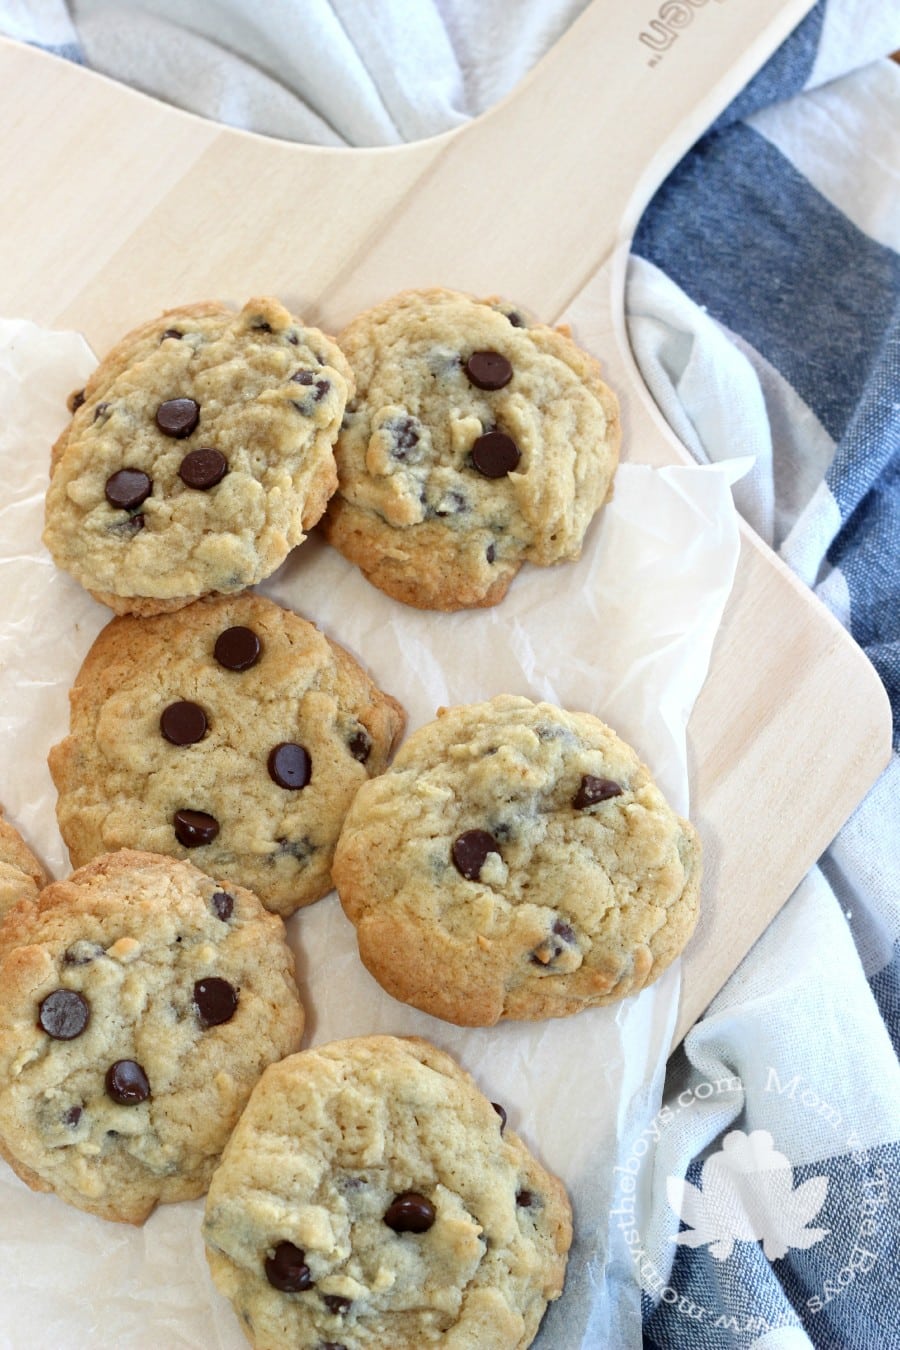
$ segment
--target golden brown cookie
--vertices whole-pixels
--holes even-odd
[[[484,703],[439,710],[438,718],[409,737],[386,774],[361,789],[347,815],[335,855],[333,875],[345,911],[356,927],[362,961],[395,998],[460,1025],[491,1025],[502,1018],[529,1019],[563,1016],[634,993],[656,978],[684,947],[697,920],[701,866],[701,844],[694,828],[671,809],[634,751],[598,718],[505,694]]]
[[[342,1347],[346,1350],[420,1350],[426,1346],[518,1350],[531,1344],[548,1302],[561,1295],[571,1237],[571,1210],[562,1184],[541,1166],[455,1061],[422,1039],[373,1036],[328,1044],[289,1058],[265,1071],[211,1181],[203,1230],[213,1279],[241,1316],[247,1337],[258,1350],[283,1350],[286,1346]]]
[[[620,435],[617,400],[601,379],[599,364],[573,343],[566,330],[540,325],[499,299],[479,300],[447,289],[402,292],[356,318],[337,339],[352,367],[357,391],[348,408],[336,448],[340,484],[323,524],[326,535],[376,586],[405,603],[428,609],[450,610],[498,603],[524,561],[544,565],[578,558],[587,527],[610,493],[618,458]]]
[[[0,1153],[31,1188],[54,1191],[66,1202],[106,1218],[140,1224],[158,1203],[203,1195],[216,1161],[254,1085],[265,1066],[298,1048],[304,1019],[294,979],[294,963],[281,920],[267,913],[253,894],[227,880],[215,882],[190,864],[145,853],[125,851],[100,859],[13,908],[0,925]]]
[[[347,363],[336,345],[316,329],[306,327],[274,299],[253,299],[237,314],[216,303],[171,310],[123,338],[70,402],[74,417],[54,447],[44,540],[56,562],[117,613],[151,614],[177,608],[207,593],[235,593],[269,576],[319,519],[336,484],[333,445],[353,382]]]
[[[2,808],[0,808],[0,918],[21,899],[34,899],[47,883],[48,878],[42,866],[29,849],[20,835],[2,816]]]
[[[71,735],[50,751],[49,764],[59,795],[56,815],[75,867],[102,853],[129,846],[185,858],[213,876],[226,875],[251,888],[268,908],[286,916],[331,890],[330,865],[343,818],[359,785],[384,769],[405,722],[401,707],[377,687],[350,655],[302,618],[257,594],[207,599],[173,613],[142,619],[128,616],[112,620],[96,639],[71,690]]]

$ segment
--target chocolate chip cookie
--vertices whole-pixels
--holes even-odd
[[[634,993],[656,978],[683,948],[696,922],[701,868],[701,842],[692,826],[673,812],[632,749],[598,718],[505,694],[485,703],[440,710],[437,720],[411,735],[386,775],[362,787],[345,820],[332,870],[345,912],[356,927],[361,959],[392,996],[459,1025],[492,1025],[502,1018],[529,1019],[563,1016]]]
[[[300,1346],[353,1350],[418,1350],[427,1345],[505,1350],[531,1345],[547,1304],[561,1294],[571,1236],[571,1211],[562,1183],[545,1171],[506,1124],[503,1108],[492,1106],[452,1058],[420,1039],[373,1036],[329,1044],[291,1057],[265,1071],[211,1181],[203,1230],[214,1281],[235,1307],[256,1350]]]
[[[127,846],[187,858],[212,876],[226,875],[251,888],[268,908],[285,916],[331,890],[330,865],[343,818],[359,785],[383,770],[405,720],[399,704],[379,690],[349,654],[300,617],[257,594],[201,600],[181,610],[144,619],[126,616],[113,619],[94,641],[71,692],[71,734],[51,751],[48,764],[59,794],[56,814],[75,867],[100,854]]]
[[[543,326],[499,299],[478,300],[446,289],[404,292],[356,318],[338,339],[353,369],[358,392],[348,408],[336,448],[340,485],[322,525],[328,538],[379,588],[405,603],[428,609],[448,610],[497,604],[524,561],[545,565],[579,557],[586,528],[611,491],[620,442],[617,400],[600,378],[600,365],[572,342],[566,330]]]
[[[73,419],[54,446],[44,540],[56,562],[117,613],[149,614],[175,609],[206,593],[235,593],[269,576],[319,519],[336,485],[333,445],[353,382],[347,363],[336,345],[316,329],[308,328],[273,299],[253,299],[237,314],[216,303],[171,310],[122,339],[70,401]]]
[[[282,923],[248,891],[225,880],[217,883],[188,863],[125,850],[100,859],[10,910],[0,926],[0,1153],[32,1189],[54,1191],[68,1203],[106,1218],[141,1224],[158,1202],[194,1198],[206,1190],[213,1167],[254,1085],[266,1065],[298,1049],[304,1021]]]
[[[0,918],[21,899],[34,899],[49,880],[42,866],[29,849],[20,835],[2,816],[2,808],[0,808]]]

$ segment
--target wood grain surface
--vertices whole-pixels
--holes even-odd
[[[656,9],[649,3],[643,26],[631,5],[597,0],[505,102],[453,133],[409,146],[364,150],[304,147],[228,129],[167,107],[73,65],[0,40],[0,314],[82,331],[99,352],[129,328],[166,307],[215,297],[236,302],[271,291],[305,318],[333,332],[363,307],[403,287],[440,284],[483,294],[505,293],[552,322],[565,313],[580,340],[600,357],[621,400],[627,457],[656,465],[688,459],[648,397],[629,351],[622,310],[627,243],[644,205],[669,169],[809,9],[812,0],[760,0],[753,5],[711,3],[661,7],[680,16],[661,52],[641,39]],[[841,627],[748,528],[744,527],[736,582],[689,731],[694,816],[703,837],[707,860],[701,923],[685,954],[678,1040],[698,1017],[876,778],[890,755],[890,712],[881,682]]]

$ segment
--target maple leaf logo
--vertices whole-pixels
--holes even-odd
[[[674,1243],[694,1248],[709,1245],[710,1254],[721,1262],[730,1257],[736,1241],[762,1241],[764,1253],[769,1260],[780,1259],[792,1248],[805,1249],[820,1241],[831,1230],[806,1227],[823,1207],[828,1187],[827,1176],[812,1177],[794,1190],[792,1166],[786,1156],[775,1150],[773,1138],[767,1131],[732,1131],[724,1138],[721,1151],[707,1158],[701,1172],[701,1189],[672,1175],[666,1179],[669,1205],[689,1229],[672,1236]]]

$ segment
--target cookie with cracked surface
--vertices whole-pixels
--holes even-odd
[[[333,445],[353,382],[347,362],[335,344],[317,330],[305,326],[272,298],[251,299],[238,314],[219,304],[202,304],[171,310],[123,338],[69,402],[72,420],[53,448],[44,540],[56,562],[117,613],[151,614],[177,608],[205,594],[238,592],[270,575],[321,516],[336,485]]]
[[[401,707],[378,688],[350,655],[301,617],[257,594],[204,599],[176,612],[145,618],[118,616],[103,629],[88,653],[71,692],[70,735],[50,751],[49,764],[58,792],[57,817],[74,866],[117,848],[132,847],[185,858],[214,876],[227,875],[253,890],[268,908],[285,916],[331,890],[330,863],[343,818],[359,785],[384,769],[405,722]]]
[[[571,1237],[571,1210],[562,1184],[537,1162],[495,1108],[451,1057],[421,1039],[374,1036],[330,1043],[291,1057],[265,1071],[210,1183],[203,1228],[214,1283],[233,1303],[256,1350],[279,1350],[286,1345],[343,1346],[347,1350],[418,1350],[427,1345],[504,1350],[531,1345],[548,1302],[561,1295]]]
[[[262,1069],[298,1048],[304,1020],[282,921],[266,912],[254,894],[227,881],[217,883],[188,863],[138,852],[125,851],[100,859],[10,910],[0,926],[0,1154],[32,1189],[56,1192],[66,1202],[108,1219],[141,1224],[157,1204],[203,1195],[216,1161]]]
[[[4,819],[0,807],[0,918],[21,899],[35,899],[49,879],[43,867],[25,843],[18,831]]]
[[[362,788],[345,819],[332,870],[345,912],[356,927],[361,959],[392,996],[459,1025],[491,1025],[504,1018],[527,1020],[563,1016],[634,993],[656,978],[685,946],[697,919],[702,850],[695,829],[671,809],[634,752],[599,718],[505,694],[488,702],[439,710],[438,718],[409,737],[387,774]]]
[[[524,561],[544,565],[578,558],[587,527],[610,493],[618,458],[620,434],[617,400],[601,379],[599,364],[572,341],[567,330],[543,326],[499,299],[478,300],[447,289],[404,292],[357,317],[338,338],[353,370],[358,392],[349,405],[336,448],[340,484],[322,524],[327,537],[382,591],[410,605],[443,611],[498,603]]]

